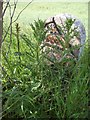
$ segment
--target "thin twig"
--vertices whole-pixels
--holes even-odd
[[[62,34],[58,28],[56,23],[54,17],[52,19],[55,26],[59,34],[62,35]]]
[[[5,3],[7,3],[5,8],[2,13],[2,17],[3,17],[6,11],[9,4],[10,0]]]
[[[11,21],[9,25],[5,35],[4,36],[2,40],[3,43],[5,39],[12,24],[17,21],[17,20],[23,11],[31,4],[33,0],[29,2],[21,11],[18,15],[17,17],[13,22]],[[18,0],[17,1],[16,3],[14,3],[15,6],[13,11],[11,19],[12,17],[13,19],[14,14]]]
[[[16,22],[23,11],[31,4],[33,0],[29,2],[20,12],[17,17],[12,23]]]
[[[10,28],[12,25],[12,20],[15,13],[16,8],[17,4],[17,3],[18,2],[14,3],[14,7],[12,15],[10,15],[10,23],[8,27],[7,31],[2,41],[2,43],[5,39],[8,33]],[[9,5],[8,3],[9,7],[11,7],[10,4]]]

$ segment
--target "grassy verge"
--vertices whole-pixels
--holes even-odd
[[[83,55],[79,61],[78,60],[76,64],[73,64],[72,59],[70,62],[72,63],[71,66],[66,67],[61,63],[56,63],[52,66],[46,64],[44,55],[40,52],[40,48],[41,38],[44,39],[44,32],[43,34],[44,29],[43,22],[41,22],[39,27],[37,24],[35,28],[39,28],[38,32],[32,33],[31,29],[27,32],[22,33],[20,30],[23,29],[18,26],[14,29],[16,29],[13,33],[12,39],[12,43],[10,45],[9,39],[10,41],[9,34],[7,37],[2,47],[2,72],[3,94],[3,117],[9,119],[15,118],[18,119],[18,118],[27,119],[27,118],[32,119],[34,118],[35,120],[44,118],[50,120],[48,119],[75,118],[87,118],[88,116],[88,80],[89,82],[88,73],[88,49],[86,45]],[[35,38],[35,33],[37,33],[37,35]]]
[[[32,23],[39,18],[43,20],[44,20],[53,15],[55,15],[61,13],[70,13],[74,15],[80,19],[82,21],[86,28],[86,32],[88,28],[88,3],[78,2],[40,2],[42,3],[38,2],[33,2],[27,7],[29,8],[26,8],[19,18],[17,22],[18,22],[24,27],[25,25],[25,28],[27,24],[27,27],[29,23]],[[21,2],[19,2],[17,6],[16,14],[15,15],[15,19],[16,17],[21,10],[27,5],[25,4],[29,4],[26,2],[27,3],[23,2],[19,3]],[[7,21],[9,19],[8,14],[9,16],[8,10],[5,16],[6,18]]]

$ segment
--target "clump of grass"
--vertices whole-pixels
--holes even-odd
[[[35,24],[31,26],[33,30],[33,37],[28,37],[31,35],[23,34],[19,33],[20,50],[20,54],[17,54],[16,55],[17,49],[17,39],[16,34],[13,34],[13,37],[11,49],[7,57],[7,54],[8,48],[4,49],[4,46],[7,47],[9,36],[7,36],[7,40],[4,43],[2,49],[2,73],[3,95],[3,117],[6,118],[18,118],[27,119],[25,118],[38,119],[38,118],[42,119],[44,118],[50,120],[48,119],[75,118],[87,118],[88,110],[88,80],[89,82],[88,73],[88,50],[86,46],[83,54],[79,61],[78,60],[76,64],[71,64],[71,66],[66,67],[61,63],[57,63],[57,62],[52,66],[46,64],[45,59],[43,53],[41,53],[40,49],[40,45],[42,40],[45,39],[44,22],[40,20],[36,21],[35,20]],[[18,57],[20,55],[20,63]]]

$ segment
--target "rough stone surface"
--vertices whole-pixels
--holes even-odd
[[[51,59],[55,59],[59,61],[66,55],[62,56],[61,53],[61,51],[64,51],[65,49],[64,50],[60,42],[61,40],[64,44],[66,42],[64,38],[65,37],[65,33],[67,33],[67,31],[65,27],[65,22],[68,20],[66,19],[70,19],[74,20],[74,22],[71,27],[72,31],[75,27],[76,29],[75,28],[74,33],[78,33],[76,32],[80,33],[76,36],[72,36],[74,37],[69,40],[69,45],[70,43],[71,47],[77,45],[77,46],[80,45],[82,46],[78,49],[75,49],[73,52],[73,54],[71,53],[68,55],[65,56],[79,58],[80,57],[83,51],[84,46],[86,37],[86,34],[84,26],[81,21],[74,16],[70,14],[64,13],[66,14],[60,14],[53,16],[49,18],[45,21],[46,25],[45,23],[45,28],[47,31],[46,35],[46,39],[43,41],[41,46],[43,46],[43,52],[46,52],[47,56],[53,58]],[[58,31],[58,29],[57,30],[56,25],[60,27],[59,28],[62,27],[61,28],[64,32],[63,34]],[[59,52],[56,52],[56,48],[57,48]],[[67,50],[67,47],[66,48]]]

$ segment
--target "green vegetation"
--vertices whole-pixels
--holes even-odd
[[[33,20],[38,20],[38,18],[44,20],[53,15],[59,14],[62,13],[72,13],[70,14],[74,15],[82,21],[86,28],[87,31],[88,27],[88,3],[78,2],[64,2],[66,3],[62,2],[40,2],[42,3],[38,2],[33,2],[26,8],[28,9],[25,9],[19,18],[17,22],[21,23],[19,24],[26,28],[26,24],[28,27],[29,23],[31,23],[35,21]],[[22,2],[21,3],[19,2],[17,6],[16,14],[15,15],[15,19],[18,14],[28,3]],[[8,10],[5,16],[7,20],[9,19],[8,14]]]
[[[38,4],[36,3],[32,3],[28,9],[23,13],[17,22],[13,27],[12,41],[10,41],[10,36],[9,32],[3,44],[2,49],[2,73],[3,95],[3,117],[7,119],[14,118],[19,119],[17,118],[21,118],[24,120],[28,119],[32,119],[34,118],[35,120],[40,119],[40,120],[44,118],[48,120],[51,119],[56,119],[67,118],[65,119],[72,118],[87,118],[88,116],[88,84],[89,80],[88,73],[88,48],[89,47],[85,46],[84,52],[80,59],[81,60],[77,60],[76,65],[72,59],[70,59],[70,66],[66,67],[63,61],[59,63],[55,62],[53,66],[46,64],[45,56],[44,55],[40,50],[40,45],[42,41],[45,37],[44,23],[43,20],[47,17],[57,13],[60,11],[60,13],[64,12],[65,8],[66,8],[64,3],[59,3],[64,5],[62,5],[63,10],[62,11],[60,6],[56,3],[45,3],[43,6],[43,3]],[[81,18],[82,18],[87,29],[86,6],[86,4],[77,3],[74,4],[70,3],[68,3],[67,11],[65,12],[74,13],[78,13],[74,15],[81,15],[81,13],[82,12],[84,13]],[[81,12],[77,12],[78,10],[74,11],[74,5],[77,4],[78,8],[80,4],[84,9]],[[30,23],[30,28],[26,26],[22,27],[24,25],[21,23],[27,23],[27,26],[29,23],[29,19],[32,26]],[[69,12],[70,8],[68,7],[72,4],[73,12]],[[20,11],[23,5],[24,6],[25,5],[20,3],[19,8]],[[37,19],[39,14],[41,19]],[[31,8],[31,13],[27,12],[29,9],[29,12]],[[52,8],[56,6],[56,5],[57,4],[57,8]],[[37,20],[33,22],[35,18]],[[44,13],[41,11],[43,9]],[[46,6],[45,4],[47,4],[47,8]],[[35,13],[35,17],[34,17],[34,13]],[[29,18],[29,14],[30,14],[30,18]],[[51,10],[53,9],[54,11]]]

